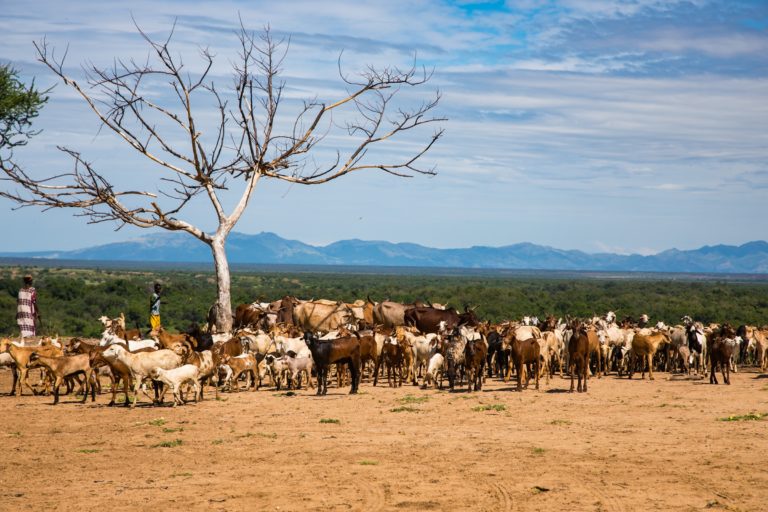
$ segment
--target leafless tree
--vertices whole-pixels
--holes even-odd
[[[12,163],[3,162],[4,179],[12,182],[14,189],[0,190],[0,194],[23,206],[75,209],[91,223],[117,222],[117,230],[126,225],[186,232],[211,247],[217,280],[217,326],[224,331],[231,328],[230,272],[224,243],[248,205],[259,179],[272,179],[303,185],[320,185],[355,172],[379,170],[399,177],[435,174],[434,168],[425,168],[419,162],[443,133],[433,112],[440,98],[439,93],[414,106],[405,106],[398,93],[407,87],[423,85],[431,78],[430,72],[413,64],[409,69],[368,67],[353,77],[338,71],[346,89],[343,95],[326,102],[315,99],[303,101],[303,107],[289,115],[287,123],[278,114],[284,104],[281,67],[288,48],[287,40],[275,38],[269,28],[254,34],[241,24],[237,33],[239,54],[233,65],[234,82],[229,89],[220,90],[214,83],[211,72],[215,57],[209,49],[201,49],[202,71],[191,74],[171,47],[173,29],[165,41],[155,41],[137,26],[138,31],[150,48],[146,61],[117,60],[112,67],[85,66],[85,86],[64,73],[65,54],[59,58],[45,40],[35,43],[39,59],[85,100],[102,124],[154,165],[158,180],[130,189],[119,189],[108,169],[98,170],[78,151],[64,146],[58,147],[73,160],[73,170],[37,178]],[[368,150],[427,124],[435,126],[420,148],[410,155],[385,162],[372,162]],[[199,200],[209,201],[218,223],[216,230],[208,233],[183,218],[190,205]],[[348,144],[324,165],[317,163],[316,146],[331,133],[346,135]],[[173,96],[173,102],[158,101],[148,88],[161,82]],[[203,118],[215,111],[217,120],[203,128]],[[234,197],[230,208],[223,197]]]

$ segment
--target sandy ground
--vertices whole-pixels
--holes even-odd
[[[557,377],[540,391],[514,392],[511,386],[489,378],[482,393],[427,391],[411,386],[393,389],[363,383],[358,397],[332,387],[324,398],[303,390],[292,396],[270,390],[222,394],[222,398],[177,408],[142,406],[134,410],[107,407],[106,394],[83,406],[67,395],[55,408],[50,397],[0,397],[0,490],[1,510],[136,510],[160,507],[164,510],[548,510],[625,511],[768,510],[768,421],[718,421],[728,416],[768,412],[768,377],[749,370],[732,376],[732,386],[712,386],[701,381],[660,373],[655,380],[591,379],[588,394],[567,394],[568,382]],[[0,371],[0,391],[6,394],[10,387],[9,372]]]

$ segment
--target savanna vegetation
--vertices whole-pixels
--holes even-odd
[[[586,316],[616,310],[619,317],[648,313],[654,321],[662,320],[676,324],[685,313],[701,321],[758,324],[768,324],[768,281],[694,281],[661,277],[638,279],[597,279],[586,277],[556,277],[468,275],[401,275],[346,272],[307,272],[298,271],[243,271],[234,273],[232,281],[233,305],[259,300],[272,301],[288,294],[307,299],[325,298],[349,301],[369,297],[378,301],[386,299],[405,302],[421,299],[462,307],[465,303],[477,307],[480,318],[496,321],[535,314],[541,317],[547,314]],[[163,324],[174,331],[184,329],[194,322],[203,323],[208,308],[216,300],[216,284],[213,272],[191,270],[133,270],[6,266],[0,268],[0,335],[14,335],[18,333],[15,321],[16,296],[23,274],[34,274],[43,321],[43,334],[98,336],[102,326],[96,319],[102,315],[116,316],[123,311],[129,327],[148,327],[149,298],[154,281],[164,284]]]

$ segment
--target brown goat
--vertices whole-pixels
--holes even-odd
[[[398,343],[386,341],[383,346],[380,360],[386,370],[387,376],[387,382],[390,387],[397,387],[402,386],[403,380],[403,346]],[[374,379],[374,386],[377,384],[378,370]],[[394,375],[394,385],[392,378]]]
[[[465,346],[465,368],[468,378],[468,389],[471,393],[474,385],[474,391],[480,391],[482,388],[483,375],[487,356],[488,346],[484,339],[468,340]]]
[[[44,367],[52,374],[55,379],[53,386],[54,400],[53,404],[56,405],[59,401],[59,389],[65,378],[70,376],[79,375],[85,375],[85,379],[82,403],[86,401],[90,387],[92,397],[92,401],[95,401],[95,387],[91,383],[93,371],[89,362],[89,356],[86,354],[80,354],[69,356],[50,357],[41,355],[37,352],[33,352],[28,359],[30,363],[37,361],[40,365]]]
[[[660,346],[671,342],[669,336],[664,332],[658,332],[646,335],[638,333],[633,337],[630,353],[632,355],[627,378],[631,379],[634,371],[637,359],[640,359],[642,366],[641,378],[644,380],[646,360],[648,367],[649,379],[654,381],[653,370],[653,358]]]
[[[710,362],[710,384],[718,384],[716,376],[716,371],[719,363],[722,375],[725,384],[730,386],[730,361],[735,349],[738,345],[737,339],[733,338],[733,331],[726,328],[727,324],[718,333],[712,333],[707,336],[708,354]]]
[[[38,393],[30,386],[28,379],[28,370],[30,367],[30,356],[34,353],[38,353],[45,356],[54,357],[63,355],[63,351],[57,347],[52,345],[30,346],[20,347],[5,339],[0,346],[0,351],[7,351],[11,356],[15,362],[19,377],[18,380],[19,396],[23,396],[23,385],[27,386],[34,395]],[[11,391],[11,395],[15,395],[16,390]]]
[[[569,393],[574,391],[574,369],[578,375],[578,392],[587,392],[589,356],[590,352],[589,347],[590,343],[588,333],[588,329],[584,326],[575,323],[571,325],[572,333],[570,340],[568,341],[569,369],[571,380]]]
[[[525,365],[532,364],[535,377],[535,389],[539,390],[540,362],[540,346],[537,340],[533,338],[522,340],[518,340],[515,335],[513,329],[508,331],[502,343],[503,350],[510,349],[510,357],[511,363],[508,367],[504,380],[508,382],[511,371],[511,367],[513,363],[517,373],[517,391],[523,391],[522,378],[525,372],[526,378],[525,388],[527,389],[530,377],[529,373],[525,371]]]

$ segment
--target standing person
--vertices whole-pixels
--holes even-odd
[[[153,331],[157,329],[161,326],[160,314],[160,310],[161,296],[162,287],[160,283],[154,283],[154,292],[150,298],[150,326]]]
[[[22,339],[36,336],[36,321],[41,324],[41,317],[37,302],[36,290],[33,286],[33,279],[31,275],[26,275],[23,279],[23,287],[19,290],[17,302],[17,314],[16,316]]]

